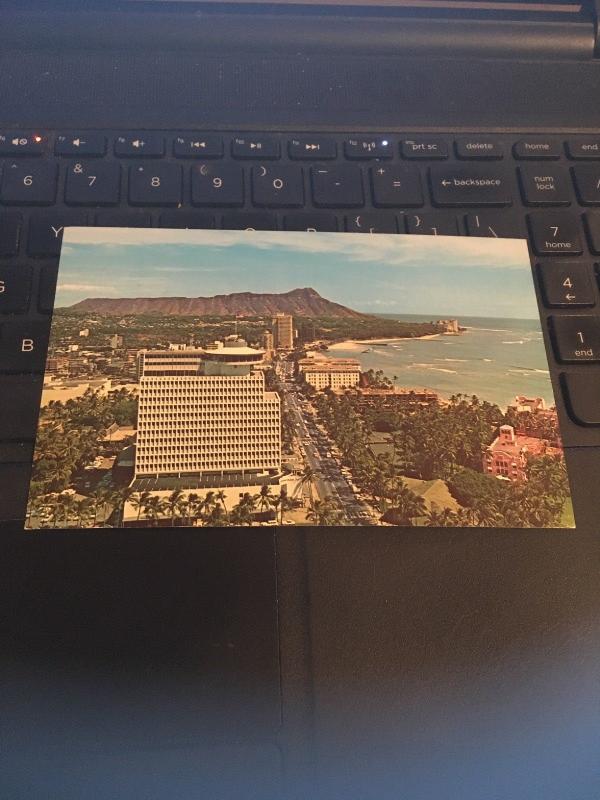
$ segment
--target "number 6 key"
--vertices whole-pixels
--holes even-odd
[[[6,164],[4,168],[1,190],[1,200],[4,205],[50,205],[55,202],[57,187],[57,165],[52,163],[19,161]]]
[[[103,163],[95,161],[78,162],[68,167],[66,176],[65,201],[68,205],[78,205],[102,206],[115,205],[119,202],[120,190],[121,166],[116,163]]]

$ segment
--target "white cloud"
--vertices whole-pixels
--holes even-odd
[[[525,240],[466,237],[421,236],[389,234],[317,233],[297,232],[190,230],[104,228],[85,228],[66,228],[63,240],[67,245],[100,245],[111,248],[129,245],[159,245],[227,247],[245,245],[255,249],[273,249],[310,255],[334,253],[344,256],[350,260],[402,266],[447,263],[451,266],[472,267],[483,269],[502,267],[521,269],[530,262]]]
[[[98,291],[109,292],[114,292],[115,290],[103,285],[79,283],[59,283],[58,290],[64,292]]]

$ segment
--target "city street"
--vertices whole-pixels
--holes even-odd
[[[306,463],[317,475],[314,482],[317,493],[321,500],[330,497],[337,503],[343,514],[342,524],[356,525],[376,523],[367,506],[358,499],[352,488],[350,474],[344,474],[343,467],[331,452],[332,444],[325,433],[319,429],[314,415],[309,409],[309,403],[292,379],[292,363],[283,362],[279,373],[280,381],[280,391],[284,397],[293,420],[294,432],[303,450]]]

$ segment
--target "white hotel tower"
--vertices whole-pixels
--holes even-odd
[[[247,346],[243,340],[232,338],[205,348],[161,351],[149,350],[139,352],[139,377],[140,383],[135,477],[228,475],[228,484],[236,474],[277,474],[281,468],[281,436],[280,399],[276,392],[265,391],[264,371],[259,367],[263,360],[264,352]]]

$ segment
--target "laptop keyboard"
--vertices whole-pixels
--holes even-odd
[[[0,501],[0,519],[23,518],[29,467],[63,227],[77,225],[357,232],[528,238],[558,365],[586,364],[580,369],[560,366],[562,386],[571,420],[578,425],[600,425],[600,388],[600,367],[600,320],[596,314],[598,286],[594,260],[600,253],[600,136],[418,135],[286,134],[123,131],[1,131],[0,136],[0,393],[0,486],[15,488]]]

